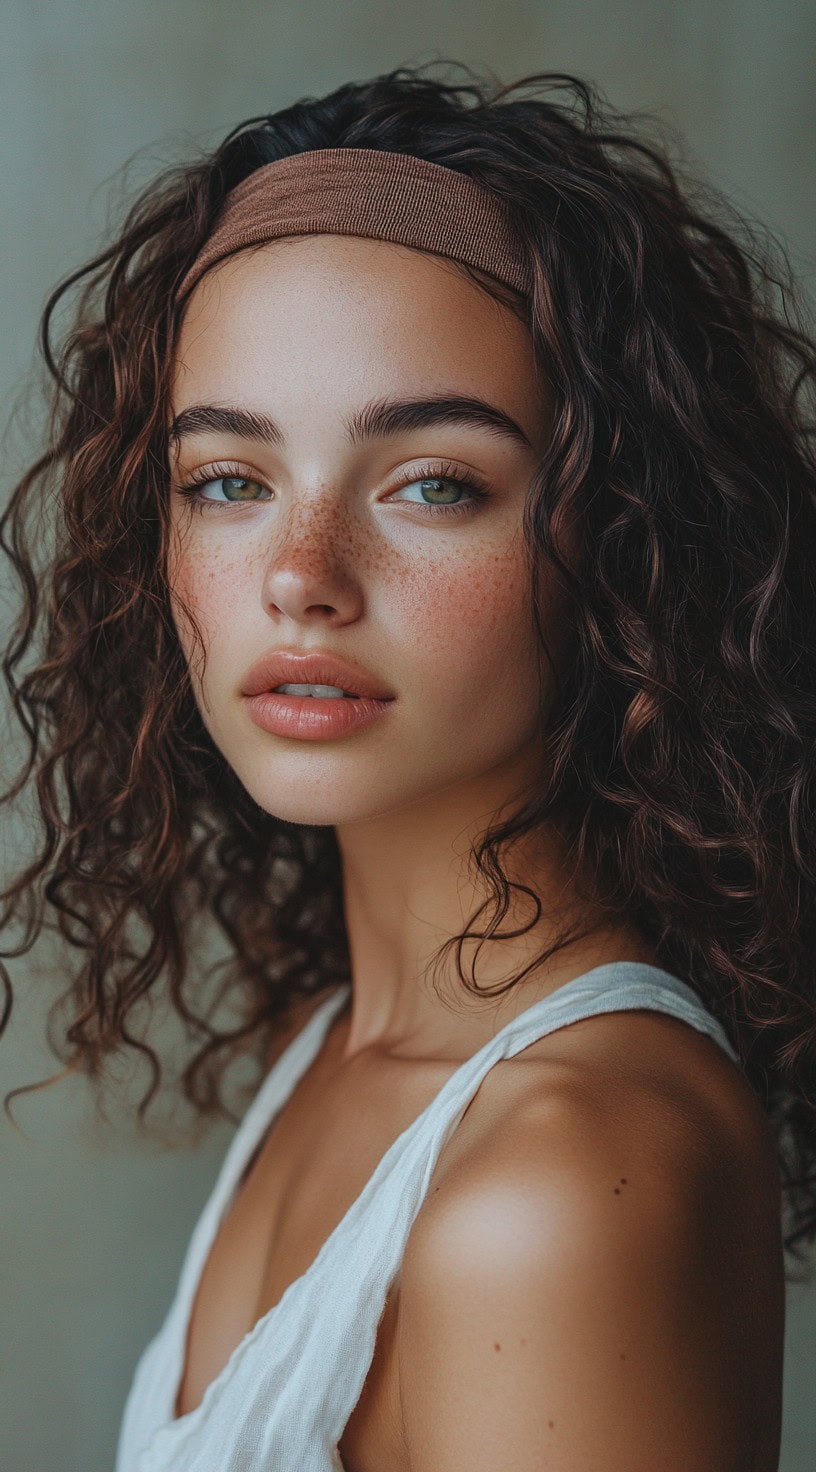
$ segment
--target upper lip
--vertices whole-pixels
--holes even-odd
[[[376,699],[390,699],[395,698],[377,680],[359,665],[332,652],[315,651],[308,653],[285,650],[273,650],[260,658],[247,672],[242,685],[242,694],[249,696],[272,690],[283,683],[317,684],[331,685],[353,694]]]

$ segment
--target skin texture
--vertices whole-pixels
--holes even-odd
[[[224,475],[249,477],[239,505],[198,511],[173,490],[168,574],[176,623],[202,717],[214,741],[260,807],[293,823],[334,825],[342,857],[353,996],[310,1080],[279,1117],[275,1151],[261,1152],[251,1186],[209,1267],[181,1413],[195,1404],[237,1340],[307,1264],[393,1139],[421,1111],[450,1072],[528,1005],[593,966],[616,959],[655,961],[644,939],[624,924],[569,946],[496,1003],[465,996],[449,953],[437,993],[425,975],[439,942],[458,932],[483,897],[465,863],[470,843],[536,776],[543,761],[535,726],[552,692],[536,653],[521,525],[526,492],[547,440],[549,407],[525,326],[449,262],[405,247],[350,237],[291,237],[230,258],[203,277],[187,305],[174,370],[172,412],[212,403],[272,415],[281,433],[275,446],[212,431],[184,438],[170,456],[174,483],[212,467],[205,498],[226,501]],[[646,1012],[582,1020],[491,1069],[441,1157],[411,1235],[367,1385],[340,1447],[347,1472],[534,1472],[603,1468],[605,1472],[771,1472],[778,1433],[782,1311],[777,1180],[769,1132],[750,1088],[716,1045],[675,1020]],[[253,725],[240,699],[241,678],[260,655],[279,647],[329,650],[356,659],[397,697],[382,721],[341,740],[313,744],[274,736]],[[477,962],[480,986],[510,978],[542,950],[576,902],[555,837],[541,836],[508,858],[508,874],[534,886],[544,913],[530,934],[483,945]],[[530,440],[527,447],[482,428],[450,423],[349,443],[343,421],[377,399],[475,394],[511,416]],[[423,509],[425,466],[446,460],[485,483],[490,498],[459,514],[434,516]],[[217,1299],[234,1303],[240,1246],[253,1238],[259,1266],[244,1262],[245,1303],[217,1346]],[[556,662],[563,616],[554,588],[544,619]],[[529,900],[503,918],[502,931],[530,920]],[[205,667],[193,640],[188,611],[204,634]]]

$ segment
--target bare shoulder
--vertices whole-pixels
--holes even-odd
[[[582,1019],[492,1068],[461,1124],[463,1142],[423,1203],[406,1246],[400,1285],[399,1363],[404,1427],[413,1472],[540,1466],[543,1451],[553,1472],[579,1465],[603,1465],[607,1472],[712,1469],[770,1472],[778,1452],[784,1312],[778,1172],[772,1135],[759,1101],[735,1066],[711,1039],[667,1015],[642,1011]]]

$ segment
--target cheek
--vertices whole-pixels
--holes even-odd
[[[185,546],[179,548],[168,559],[168,587],[173,617],[182,648],[188,657],[193,646],[194,636],[185,613],[185,608],[195,617],[207,648],[217,648],[220,637],[227,638],[239,615],[242,599],[240,564],[213,549],[208,549],[191,538]]]
[[[464,690],[483,700],[487,681],[494,695],[497,685],[515,691],[535,666],[535,644],[530,605],[529,581],[521,540],[517,540],[511,550],[482,547],[469,556],[404,574],[398,596],[398,614],[403,634],[415,650],[417,668],[426,668],[429,681],[445,681],[448,689]]]

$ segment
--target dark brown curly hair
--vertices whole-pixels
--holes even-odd
[[[350,146],[408,152],[464,172],[506,199],[534,271],[533,295],[516,301],[552,395],[553,434],[524,508],[524,533],[542,649],[541,578],[558,579],[569,597],[570,647],[546,725],[547,771],[525,806],[484,834],[470,857],[491,887],[495,912],[487,928],[453,937],[462,984],[480,990],[462,971],[462,941],[493,936],[509,902],[503,846],[544,824],[557,826],[579,870],[590,874],[605,914],[634,923],[668,971],[687,981],[725,1028],[776,1130],[790,1257],[800,1263],[816,1235],[816,920],[814,774],[816,715],[816,465],[813,406],[816,347],[784,249],[710,187],[684,177],[665,146],[611,108],[595,86],[566,73],[540,72],[509,85],[471,73],[447,82],[405,67],[239,124],[213,152],[165,170],[130,204],[116,240],[47,297],[37,340],[52,380],[47,450],[17,483],[0,518],[0,542],[21,581],[24,600],[2,666],[30,750],[21,772],[0,801],[10,802],[35,771],[42,850],[1,895],[5,928],[26,904],[25,952],[46,927],[84,955],[79,972],[49,1010],[49,1044],[62,1061],[100,1081],[106,1060],[129,1048],[147,1057],[153,1078],[137,1109],[140,1121],[161,1080],[161,1065],[138,1020],[163,995],[197,1043],[180,1078],[197,1118],[227,1113],[220,1089],[226,1065],[243,1054],[260,1067],[293,1001],[350,979],[339,853],[334,827],[288,824],[252,801],[202,725],[171,613],[166,580],[171,366],[180,320],[175,291],[209,232],[226,192],[261,164],[308,149]],[[211,916],[230,942],[222,985],[206,1005],[200,970],[189,966],[194,927]],[[67,290],[85,280],[58,353],[51,345],[51,318]],[[581,556],[564,557],[566,524],[580,529]],[[13,1005],[9,973],[1,963],[4,1031]],[[53,510],[51,544],[32,520]],[[33,644],[38,662],[18,679],[17,666]],[[225,998],[236,1009],[229,1027],[215,1017]],[[562,933],[535,966],[570,941]]]

